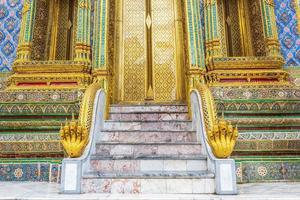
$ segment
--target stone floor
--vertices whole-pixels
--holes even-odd
[[[249,184],[239,185],[239,195],[235,196],[228,196],[206,195],[121,195],[99,194],[68,195],[62,195],[58,193],[59,185],[54,183],[41,183],[7,182],[0,182],[0,199],[11,200],[9,199],[28,200],[37,200],[41,199],[56,200],[94,200],[98,199],[105,200],[171,200],[300,200],[300,183],[271,183]]]

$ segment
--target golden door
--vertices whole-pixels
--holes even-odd
[[[118,94],[118,101],[129,102],[143,102],[149,100],[156,102],[169,102],[182,100],[182,93],[183,89],[182,76],[182,50],[177,44],[181,44],[182,37],[178,34],[176,21],[178,10],[176,6],[178,0],[123,0],[118,6],[121,11],[119,15],[122,22],[119,26],[119,46],[117,70]]]

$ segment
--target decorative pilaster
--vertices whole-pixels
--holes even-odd
[[[94,11],[93,44],[93,57],[92,61],[93,73],[94,78],[99,82],[102,82],[104,86],[105,84],[105,89],[108,90],[108,81],[109,83],[108,77],[110,76],[108,64],[109,63],[108,58],[108,29],[109,7],[109,1],[107,0],[95,0],[94,3]]]
[[[188,54],[189,59],[188,62],[191,68],[198,68],[205,69],[205,61],[204,38],[203,31],[201,22],[203,21],[201,14],[201,6],[203,6],[199,0],[187,0],[185,1],[186,5],[186,16],[187,20],[188,44],[188,50],[189,56]]]
[[[92,67],[94,82],[101,83],[102,87],[107,93],[106,99],[107,105],[111,104],[110,103],[111,91],[109,87],[109,84],[111,76],[109,71],[108,50],[108,44],[109,14],[109,10],[110,6],[109,4],[109,0],[94,0],[94,16],[93,39],[93,52]],[[109,106],[106,106],[106,113],[108,112]],[[108,117],[107,113],[106,118]]]
[[[214,57],[221,57],[221,48],[220,27],[220,23],[218,19],[218,5],[217,0],[204,0],[205,23],[206,35],[206,54],[208,61],[208,63],[210,59]]]
[[[281,57],[280,51],[280,47],[278,39],[278,34],[277,30],[275,14],[274,7],[274,0],[261,0],[261,6],[264,30],[264,35],[266,43],[266,48],[267,56],[277,57]]]
[[[205,55],[204,38],[205,38],[203,29],[202,24],[203,20],[203,16],[200,9],[205,9],[204,4],[203,6],[203,1],[197,0],[185,0],[185,16],[186,20],[187,40],[187,47],[188,51],[187,54],[188,71],[186,72],[187,80],[187,89],[186,98],[188,102],[189,108],[189,112],[191,115],[191,111],[190,96],[189,98],[190,93],[194,87],[195,84],[201,80],[203,80],[203,74],[206,70],[205,65]],[[208,12],[202,11],[206,14]]]
[[[90,0],[78,0],[78,7],[77,28],[76,39],[75,52],[75,56],[74,60],[76,61],[83,62],[90,62],[90,56],[91,46],[90,42],[91,22],[91,4]]]
[[[15,62],[19,62],[28,61],[31,59],[31,47],[34,23],[36,4],[36,0],[25,0],[22,12],[22,18],[21,27],[20,31],[18,48],[17,53],[17,57]]]
[[[184,44],[184,29],[185,31],[184,24],[184,18],[183,14],[184,12],[184,8],[182,2],[183,1],[173,0],[174,5],[175,17],[175,27],[176,47],[176,60],[177,80],[177,88],[176,93],[177,99],[185,99],[184,96],[186,96],[184,87],[185,79],[185,75],[184,77],[185,71],[185,65]]]
[[[93,48],[93,68],[94,70],[103,69],[107,67],[107,51],[108,29],[108,11],[109,7],[108,5],[109,1],[105,0],[97,0],[95,1],[94,2],[94,19]]]

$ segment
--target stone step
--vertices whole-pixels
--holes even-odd
[[[84,175],[82,182],[82,188],[84,193],[102,193],[125,194],[213,194],[215,186],[214,174],[207,171],[191,172],[173,172],[169,172],[161,173],[154,172],[144,173],[138,173],[125,175],[115,174],[103,174],[93,173]]]
[[[131,160],[135,159],[142,160],[181,160],[205,160],[208,158],[205,156],[200,154],[190,155],[139,155],[135,156],[131,155],[111,155],[107,156],[94,154],[95,155],[91,155],[91,160]]]
[[[203,171],[171,171],[163,172],[157,171],[139,172],[124,174],[116,172],[114,173],[108,173],[90,172],[86,173],[83,175],[84,179],[104,178],[117,179],[135,179],[146,178],[146,177],[150,179],[170,179],[175,178],[188,179],[192,178],[196,179],[209,178],[214,178],[214,174],[212,172],[205,170],[201,170]]]
[[[107,120],[109,121],[105,121],[103,130],[106,131],[106,130],[113,131],[120,131],[124,130],[129,131],[137,131],[141,130],[148,131],[174,131],[172,130],[179,131],[191,131],[192,129],[192,123],[189,121],[155,121],[151,122],[145,121],[146,122],[137,121],[129,122],[111,121]]]
[[[131,143],[140,142],[195,142],[196,140],[196,133],[193,131],[103,131],[105,132],[101,132],[101,136],[100,141],[103,142],[127,142]]]
[[[159,113],[111,113],[110,116],[110,120],[117,121],[172,121],[178,121],[189,120],[189,117],[187,113],[179,112],[170,113],[168,112],[161,112]]]
[[[201,145],[198,143],[96,143],[96,154],[104,156],[130,156],[134,157],[143,156],[156,155],[167,156],[190,155],[201,155]]]
[[[188,108],[187,105],[182,105],[184,104],[180,105],[112,105],[110,108],[110,113],[154,113],[161,112],[174,113],[172,112],[179,113],[186,113],[188,112]]]
[[[147,172],[151,171],[155,172],[182,171],[200,171],[207,170],[207,166],[206,157],[198,160],[192,159],[194,160],[176,160],[164,159],[162,156],[161,159],[155,160],[157,159],[120,159],[114,160],[106,159],[108,160],[100,159],[93,159],[89,162],[91,162],[91,171],[102,173],[117,173],[117,172],[122,174],[126,173]]]

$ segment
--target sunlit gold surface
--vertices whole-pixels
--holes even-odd
[[[102,76],[98,76],[94,83],[91,84],[86,90],[81,104],[79,116],[78,121],[73,120],[69,123],[67,122],[65,126],[61,128],[60,132],[62,145],[70,157],[76,158],[81,156],[88,142],[89,134],[92,125],[92,121],[94,108],[94,103],[97,92],[102,89],[107,93],[107,79],[101,79]],[[107,102],[106,107],[105,116],[107,119],[109,105]]]
[[[81,156],[89,140],[89,136],[88,129],[73,119],[71,122],[67,122],[64,127],[61,128],[60,132],[61,142],[65,150],[69,157],[73,158],[77,158]]]
[[[90,73],[91,67],[88,63],[71,61],[33,61],[29,62],[15,62],[13,66],[14,74],[11,75],[8,82],[9,84],[8,90],[31,89],[29,88],[44,89],[48,89],[52,88],[55,89],[59,88],[63,89],[72,88],[84,89],[91,83],[92,77]],[[24,84],[31,84],[25,87]]]
[[[173,0],[164,1],[156,0],[139,1],[127,0],[123,0],[123,3],[117,3],[122,8],[116,8],[123,10],[122,25],[123,33],[119,33],[123,39],[120,41],[125,47],[119,46],[118,54],[124,59],[118,59],[117,67],[120,68],[115,71],[120,72],[118,83],[121,88],[119,97],[119,101],[132,102],[143,101],[151,99],[157,102],[168,102],[177,100],[182,97],[182,92],[183,84],[178,82],[183,81],[181,77],[183,73],[177,74],[181,71],[182,65],[182,59],[177,61],[176,56],[182,57],[182,53],[176,49],[176,44],[180,44],[181,36],[176,32],[175,25],[175,14],[181,14]]]
[[[56,55],[57,37],[58,29],[59,11],[60,7],[59,2],[60,4],[59,0],[53,0],[51,1],[50,2],[50,12],[52,17],[48,18],[51,20],[52,20],[51,27],[51,34],[50,45],[49,60],[54,60],[56,59]]]
[[[218,158],[228,158],[232,153],[238,137],[238,132],[237,128],[233,128],[233,126],[229,123],[224,120],[220,120],[213,125],[209,131],[208,129],[208,141],[210,145],[212,148],[214,155]]]
[[[174,15],[175,17],[173,0],[152,0],[153,32],[153,68],[154,90],[155,101],[172,101],[176,100],[176,62],[175,57],[176,49],[175,26],[175,22]]]
[[[123,75],[123,81],[121,90],[122,94],[121,100],[126,101],[144,101],[145,97],[146,87],[146,78],[147,68],[146,62],[147,54],[145,21],[145,13],[146,5],[144,0],[137,1],[133,0],[123,0],[123,5],[118,9],[123,9],[124,14],[123,17],[123,35],[123,40],[124,50],[121,55],[123,58],[123,64],[121,64],[121,72]]]
[[[106,80],[102,79],[104,80],[97,80],[88,87],[87,88],[85,92],[84,96],[82,100],[79,116],[78,120],[80,124],[84,124],[89,131],[92,124],[92,118],[94,106],[94,101],[98,90],[103,89],[107,94],[107,84]],[[109,106],[108,102],[107,104],[106,103],[107,107]],[[108,114],[109,113],[106,113],[106,117]]]
[[[207,65],[209,70],[205,75],[206,79],[209,84],[220,85],[224,84],[228,85],[241,84],[253,85],[262,84],[289,84],[288,77],[289,77],[288,73],[284,70],[282,68],[284,61],[282,57],[224,57],[222,58],[212,58]],[[226,83],[221,82],[225,80],[232,80]],[[255,80],[254,83],[250,81]],[[262,79],[264,81],[258,81]]]
[[[238,7],[237,7],[239,15],[239,19],[240,32],[242,36],[241,38],[242,46],[242,56],[253,56],[252,40],[251,36],[250,23],[250,15],[247,13],[249,12],[248,3],[249,0],[239,0],[238,3]]]
[[[215,103],[211,92],[206,84],[197,81],[193,89],[198,91],[201,95],[202,105],[204,117],[204,121],[207,132],[207,136],[209,145],[210,145],[215,156],[219,158],[225,158],[229,157],[232,153],[238,136],[238,132],[237,128],[233,128],[231,124],[223,119],[218,119],[216,112]]]

